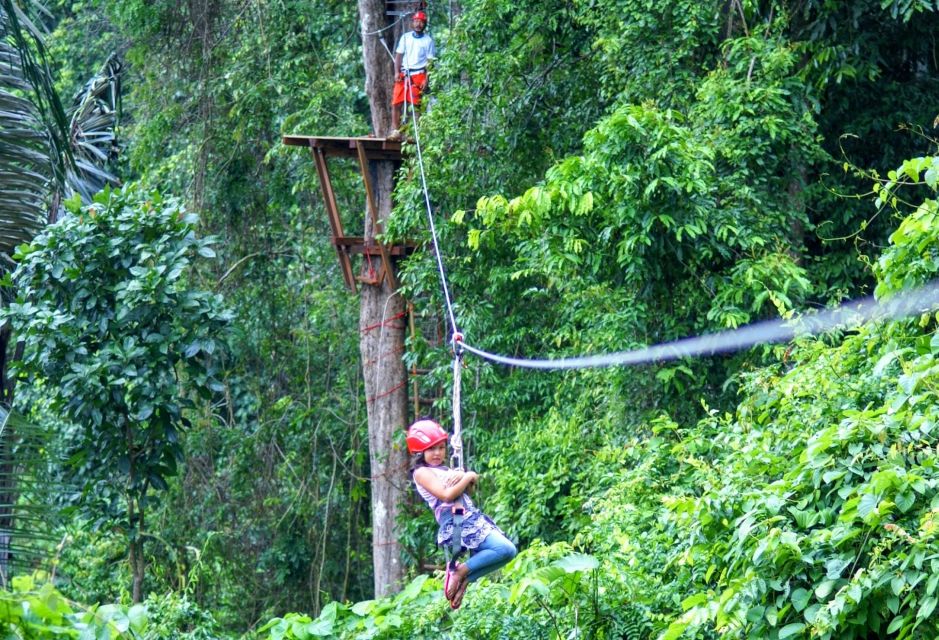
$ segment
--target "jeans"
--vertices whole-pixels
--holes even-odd
[[[469,581],[473,581],[502,567],[515,557],[517,550],[513,543],[497,531],[492,531],[477,548],[471,552],[471,557],[465,562],[470,569],[468,576]]]

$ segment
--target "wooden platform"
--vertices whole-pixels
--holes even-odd
[[[364,149],[367,160],[401,160],[401,141],[390,141],[385,138],[367,137],[341,137],[319,136],[287,135],[282,137],[284,145],[306,147],[319,150],[327,157],[358,157],[358,148]]]
[[[357,280],[377,286],[386,277],[394,290],[398,285],[392,258],[406,255],[414,250],[414,244],[388,245],[360,236],[347,236],[344,231],[328,168],[327,157],[357,158],[366,193],[366,202],[375,235],[382,234],[383,228],[378,213],[368,165],[370,161],[389,161],[401,163],[401,142],[372,137],[344,137],[289,135],[282,138],[285,145],[309,148],[313,156],[331,229],[331,241],[337,253],[346,286],[353,292],[357,290]],[[381,256],[381,268],[375,279],[365,280],[354,276],[350,257],[355,254],[369,256]]]
[[[426,2],[423,0],[386,0],[386,15],[395,17],[408,15],[418,10],[422,10],[426,9]]]

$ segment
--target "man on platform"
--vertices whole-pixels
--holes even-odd
[[[402,106],[407,103],[419,106],[422,93],[428,85],[428,64],[435,56],[435,49],[432,37],[425,32],[427,17],[423,11],[417,11],[412,18],[412,31],[406,33],[400,38],[395,50],[394,63],[395,80],[392,103],[392,131],[388,138],[390,140],[402,140],[402,135],[399,130],[401,119]]]

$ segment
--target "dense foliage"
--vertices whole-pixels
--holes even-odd
[[[362,617],[337,627],[337,608],[304,626],[310,637],[426,637],[444,630],[453,638],[568,637],[575,632],[586,637],[655,637],[793,638],[935,637],[939,547],[934,385],[939,351],[936,313],[928,312],[904,321],[871,323],[778,350],[782,361],[742,376],[739,404],[731,411],[708,410],[701,420],[682,424],[663,414],[637,435],[614,431],[599,436],[591,465],[555,457],[551,466],[562,464],[570,483],[565,500],[551,503],[552,476],[543,477],[526,503],[553,506],[549,512],[569,519],[572,539],[600,560],[595,584],[571,588],[555,585],[525,607],[516,596],[533,579],[524,570],[551,566],[538,544],[526,549],[505,571],[501,582],[472,588],[452,627],[438,622],[441,595],[418,597],[426,583],[418,580],[396,598],[346,609]],[[875,268],[882,300],[936,278],[936,200],[928,198],[902,221]],[[554,421],[551,436],[520,433],[536,456],[563,449],[564,428]],[[519,490],[518,470],[515,464],[500,477],[500,491]],[[272,623],[271,638],[307,637],[286,632],[303,619]],[[937,160],[923,157],[907,164],[913,181],[920,182],[918,167],[932,172]],[[532,512],[525,508],[512,523],[524,532]],[[612,635],[627,616],[637,634]],[[401,612],[429,608],[409,627]],[[512,625],[505,627],[487,625],[490,617]],[[578,436],[567,433],[568,448]],[[588,421],[581,415],[574,432]]]
[[[40,638],[51,640],[110,638],[140,638],[139,632],[146,627],[146,609],[138,605],[126,610],[114,605],[108,605],[94,610],[84,611],[73,607],[48,581],[38,584],[30,577],[16,577],[11,582],[11,591],[0,591],[0,629],[6,637],[27,639]]]
[[[192,422],[185,412],[194,406],[190,396],[221,391],[214,354],[223,328],[230,319],[217,295],[190,287],[188,271],[196,257],[215,257],[209,240],[195,236],[196,217],[187,213],[178,202],[129,187],[118,192],[103,191],[84,209],[77,199],[71,204],[72,215],[41,233],[31,244],[20,247],[14,257],[19,264],[10,281],[19,297],[2,312],[22,344],[22,355],[13,364],[13,372],[27,384],[42,384],[49,411],[65,422],[69,477],[81,492],[73,497],[94,527],[119,527],[130,542],[135,601],[141,600],[144,563],[142,539],[147,533],[144,516],[153,500],[150,489],[165,490],[183,457],[179,433]]]
[[[416,503],[399,527],[413,580],[391,599],[371,600],[368,465],[355,298],[343,290],[310,156],[280,145],[280,134],[361,135],[369,131],[356,3],[341,0],[56,1],[50,4],[48,48],[59,92],[68,96],[116,50],[126,62],[120,173],[142,186],[109,193],[42,237],[60,239],[55,256],[24,251],[19,258],[51,295],[42,314],[29,278],[20,282],[22,337],[36,383],[20,396],[58,434],[50,449],[78,454],[58,479],[83,485],[86,507],[47,548],[61,592],[93,605],[128,600],[124,532],[133,532],[113,487],[138,488],[147,510],[148,629],[178,637],[505,638],[931,638],[936,636],[935,387],[935,315],[872,324],[739,354],[613,370],[539,373],[505,369],[468,357],[463,379],[465,437],[485,508],[523,550],[500,574],[470,587],[462,610],[451,612],[441,594],[432,518]],[[797,313],[873,292],[885,300],[936,275],[936,142],[930,138],[939,102],[934,37],[939,17],[933,1],[646,0],[467,0],[427,3],[440,54],[420,130],[426,177],[460,324],[470,344],[512,355],[553,356],[621,350]],[[438,337],[443,302],[431,251],[419,251],[402,266],[403,291],[416,306],[416,333],[403,357],[426,374],[419,394],[437,397],[431,412],[446,421],[450,355]],[[164,310],[162,339],[148,342],[135,315],[117,317],[119,290],[139,297],[174,283],[197,294],[197,304]],[[427,241],[421,172],[407,143],[390,237]],[[338,160],[329,166],[348,232],[361,226],[365,200],[355,168]],[[124,446],[105,425],[138,424],[147,451],[132,482]],[[151,224],[163,226],[182,250],[142,250],[131,236]],[[223,316],[214,296],[223,295],[233,314],[225,359],[211,345]],[[117,216],[118,229],[102,233],[105,210]],[[215,369],[169,374],[188,364]],[[194,232],[218,237],[211,249]],[[172,214],[198,212],[199,223]]]

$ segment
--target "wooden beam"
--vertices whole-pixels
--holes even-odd
[[[366,244],[364,238],[360,236],[348,236],[331,239],[334,245],[345,247],[348,252],[353,255],[358,255],[367,254],[371,256],[380,256],[381,252],[377,244]],[[385,249],[392,257],[401,257],[409,255],[416,250],[416,245],[412,243],[405,244],[385,245]]]
[[[332,240],[338,256],[345,284],[350,291],[356,292],[357,288],[348,251],[345,247],[335,241],[344,236],[335,196],[328,170],[325,154],[321,148],[313,147],[312,152],[323,195],[332,234]]]
[[[358,154],[358,148],[360,144],[365,150],[368,160],[387,160],[401,162],[401,142],[367,136],[363,137],[346,137],[287,135],[282,138],[284,144],[290,146],[297,146],[321,149],[327,157],[346,157],[355,158]]]
[[[367,204],[375,235],[383,233],[383,226],[378,214],[378,207],[375,201],[370,175],[367,155],[363,144],[360,139],[356,144],[360,168],[366,192]],[[383,242],[377,242],[382,260],[383,270],[393,291],[397,291],[399,286],[389,254]]]

